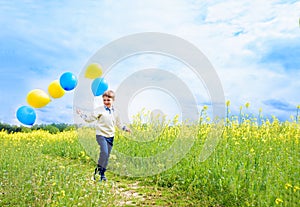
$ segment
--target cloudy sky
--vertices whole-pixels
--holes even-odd
[[[169,0],[161,1],[153,0],[135,1],[129,0],[113,1],[109,0],[65,1],[1,1],[0,23],[1,27],[0,38],[0,68],[1,72],[0,85],[0,123],[20,124],[16,118],[16,111],[20,106],[27,105],[26,98],[29,91],[39,88],[46,91],[50,82],[59,78],[62,73],[69,71],[79,76],[90,58],[101,48],[113,41],[124,36],[144,32],[155,32],[172,34],[191,43],[204,53],[213,66],[221,81],[226,100],[231,100],[231,113],[237,113],[240,107],[249,102],[251,107],[244,112],[257,114],[260,108],[265,116],[275,115],[282,120],[289,120],[291,115],[295,115],[297,106],[300,102],[300,57],[300,30],[299,26],[300,8],[300,1],[294,0],[223,0],[202,1],[198,0]],[[205,90],[205,86],[189,80],[186,70],[181,68],[180,64],[166,58],[146,55],[142,57],[138,56],[124,61],[111,70],[111,74],[106,77],[111,89],[115,90],[130,73],[142,68],[163,68],[172,71],[190,86],[194,92],[200,107],[210,102]],[[46,106],[36,111],[38,117],[36,123],[73,123],[73,101],[74,91],[69,91],[61,98],[53,100]],[[170,97],[163,98],[162,91],[156,93],[144,90],[142,94],[136,94],[131,102],[134,109],[152,104],[155,97],[162,102],[155,101],[155,108],[164,107],[164,103],[170,101]],[[136,68],[132,71],[119,69],[123,67]],[[147,101],[144,97],[151,97]]]

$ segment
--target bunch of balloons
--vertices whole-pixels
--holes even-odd
[[[65,72],[60,76],[59,80],[55,80],[50,83],[48,87],[48,93],[40,89],[36,89],[32,90],[27,94],[27,99],[26,97],[27,103],[31,106],[22,106],[17,110],[16,115],[17,119],[22,123],[26,125],[33,125],[36,119],[36,114],[34,108],[41,108],[45,106],[51,101],[51,97],[55,99],[62,97],[65,93],[65,91],[70,91],[74,89],[77,85],[78,80],[77,79],[77,78],[73,73],[69,72]]]
[[[41,108],[47,105],[51,101],[51,97],[55,99],[60,98],[65,94],[65,91],[71,91],[76,87],[78,82],[77,77],[73,73],[69,72],[65,72],[60,76],[59,80],[55,80],[50,83],[48,87],[48,93],[40,89],[35,89],[30,91],[27,95],[26,99],[29,106],[22,106],[17,110],[16,115],[17,119],[22,123],[26,125],[34,125],[36,118],[36,114],[34,108]],[[108,89],[108,85],[106,80],[102,77],[102,70],[99,64],[93,63],[86,68],[85,73],[85,77],[93,80],[91,85],[91,89],[94,96],[100,96]]]
[[[108,88],[108,84],[106,80],[102,77],[102,70],[99,64],[95,63],[92,63],[86,68],[85,73],[85,77],[91,79],[93,79],[93,81],[91,85],[91,89],[94,96],[99,96],[103,94]]]

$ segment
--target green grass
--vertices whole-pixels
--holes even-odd
[[[175,165],[159,174],[145,177],[130,177],[117,175],[108,170],[107,176],[109,181],[105,183],[95,182],[91,180],[95,164],[94,160],[98,154],[88,156],[89,151],[81,146],[83,135],[74,131],[58,133],[54,135],[44,131],[34,131],[30,133],[22,133],[8,134],[0,131],[0,206],[213,206],[217,207],[224,206],[300,206],[300,149],[299,145],[300,127],[296,122],[289,122],[281,123],[277,121],[266,122],[259,126],[247,120],[240,124],[232,121],[225,129],[221,140],[212,155],[205,162],[200,162],[199,155],[212,125],[203,123],[192,130],[190,127],[184,128],[193,134],[197,128],[197,135],[191,148],[185,156]],[[163,131],[156,140],[148,140],[144,142],[127,139],[125,134],[118,133],[115,142],[114,150],[119,151],[131,156],[145,157],[162,152],[177,141],[182,141],[183,137],[178,138],[178,133],[182,128],[175,126]],[[95,144],[89,143],[91,148],[95,148]],[[143,137],[147,135],[144,130]],[[91,133],[91,137],[95,136]]]
[[[169,206],[171,200],[176,199],[170,189],[164,189],[154,185],[149,185],[135,179],[115,175],[110,172],[106,173],[109,181],[104,183],[96,182],[91,179],[95,165],[94,161],[89,158],[78,141],[76,132],[65,132],[53,135],[43,131],[37,131],[30,133],[23,133],[7,134],[4,132],[0,132],[0,144],[1,166],[0,175],[1,179],[0,184],[0,206],[136,206],[147,206],[151,205],[156,206]]]

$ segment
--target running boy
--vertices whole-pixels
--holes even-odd
[[[108,160],[112,149],[115,133],[115,128],[116,126],[121,129],[130,133],[130,129],[126,128],[126,126],[122,124],[118,112],[114,109],[113,104],[115,98],[115,94],[112,90],[108,90],[102,95],[104,106],[95,109],[92,115],[88,116],[84,114],[78,108],[76,112],[83,119],[87,122],[91,122],[96,121],[96,140],[100,147],[100,152],[98,162],[94,175],[94,180],[96,175],[99,171],[101,181],[106,181],[105,172],[108,164]]]

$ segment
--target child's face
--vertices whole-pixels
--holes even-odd
[[[105,106],[110,108],[112,106],[113,100],[113,99],[106,96],[103,97],[103,102]]]

